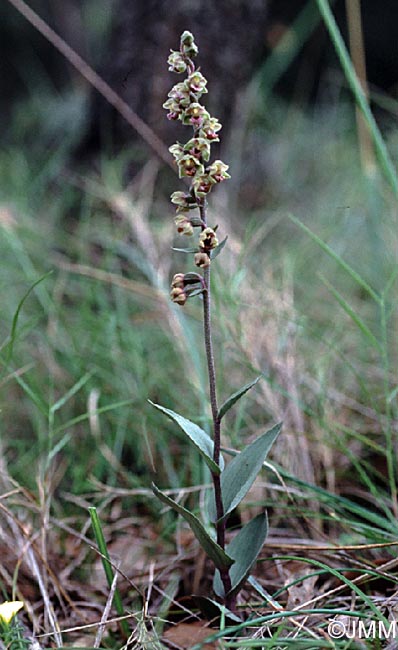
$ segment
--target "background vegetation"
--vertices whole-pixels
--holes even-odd
[[[147,404],[147,397],[206,425],[209,421],[199,304],[192,301],[182,310],[168,302],[167,287],[172,273],[184,270],[184,259],[169,252],[174,240],[167,196],[171,187],[169,172],[132,137],[117,155],[104,149],[83,164],[75,156],[88,108],[88,89],[72,79],[59,90],[36,60],[29,67],[16,70],[23,88],[11,111],[0,149],[1,368],[0,389],[1,420],[2,544],[4,560],[0,581],[5,598],[13,587],[28,603],[36,633],[53,629],[38,576],[44,574],[52,603],[63,628],[99,619],[107,595],[101,568],[89,546],[88,504],[99,508],[111,550],[124,560],[123,569],[140,589],[153,617],[160,616],[165,590],[171,599],[207,589],[206,570],[191,569],[196,544],[182,525],[175,548],[172,532],[177,523],[170,513],[159,523],[159,509],[149,490],[151,479],[189,499],[181,488],[196,482],[205,485],[209,478],[195,453],[177,438],[174,428]],[[363,574],[395,556],[393,550],[374,548],[350,554],[351,545],[393,542],[397,535],[396,457],[397,453],[396,305],[397,263],[396,197],[377,163],[369,170],[361,165],[354,107],[343,79],[335,81],[335,99],[326,106],[311,105],[304,110],[273,95],[267,84],[270,62],[253,78],[245,97],[245,109],[223,152],[234,180],[212,199],[211,210],[223,230],[232,232],[222,263],[214,263],[215,337],[220,395],[226,396],[260,373],[264,378],[228,419],[225,448],[236,448],[275,421],[284,420],[283,433],[273,451],[273,471],[265,472],[249,500],[254,509],[267,505],[271,522],[270,544],[263,558],[280,555],[287,544],[349,546],[323,560],[341,574],[325,576],[307,592],[308,597],[325,592],[327,578],[347,586],[338,604],[343,610],[354,592],[357,610],[371,607],[376,591],[387,600],[395,588],[394,571],[385,568],[378,591],[370,587],[359,592],[341,578],[343,567],[360,568]],[[268,560],[258,565],[259,581],[279,601],[291,605],[292,591],[278,592],[304,573],[288,560],[278,572]],[[83,6],[87,43],[99,43],[108,26],[87,1]],[[135,613],[138,648],[149,628],[141,625],[142,600],[127,581],[123,591],[126,609]],[[41,567],[36,574],[25,545],[28,538],[39,552]],[[394,123],[383,134],[394,159],[397,135]],[[247,601],[264,611],[268,605],[247,593]],[[29,44],[18,59],[30,60]]]

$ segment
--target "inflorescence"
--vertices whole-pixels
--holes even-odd
[[[195,265],[203,270],[210,266],[212,253],[219,245],[216,233],[217,227],[208,227],[206,217],[206,206],[207,196],[215,185],[229,178],[228,166],[219,159],[209,164],[212,143],[219,141],[218,133],[222,127],[219,121],[210,115],[204,106],[199,101],[203,94],[207,93],[207,80],[196,67],[192,59],[197,56],[198,50],[192,34],[188,31],[184,31],[180,40],[180,51],[172,51],[168,58],[169,70],[180,74],[187,73],[185,81],[176,84],[168,94],[168,100],[162,105],[168,112],[167,116],[169,120],[180,120],[183,124],[193,127],[193,136],[185,145],[178,142],[168,148],[173,155],[179,172],[179,177],[191,179],[189,191],[176,191],[171,196],[171,201],[176,207],[175,222],[178,234],[192,236],[196,228],[200,230],[196,249],[193,249]],[[183,274],[178,272],[172,280],[171,297],[176,304],[184,305],[189,296],[200,294],[207,289],[205,281],[201,274],[193,273]]]

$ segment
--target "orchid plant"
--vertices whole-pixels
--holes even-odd
[[[202,457],[211,472],[212,487],[207,506],[207,519],[204,523],[194,514],[153,485],[153,491],[160,500],[185,518],[203,549],[215,564],[213,587],[217,600],[230,610],[235,610],[237,594],[248,575],[265,541],[268,530],[267,513],[263,512],[247,523],[228,543],[227,519],[230,514],[246,495],[262,467],[267,455],[281,428],[278,424],[260,436],[225,464],[221,449],[221,427],[224,416],[243,395],[258,382],[259,376],[233,394],[219,408],[216,386],[216,373],[213,350],[211,314],[211,266],[225,245],[227,238],[219,243],[216,225],[210,226],[208,220],[208,197],[215,187],[229,178],[228,167],[221,159],[210,163],[212,143],[219,142],[220,123],[200,102],[203,95],[207,93],[207,80],[193,62],[199,52],[192,35],[188,30],[181,35],[179,51],[172,51],[168,58],[169,71],[186,76],[185,80],[173,86],[164,105],[168,119],[180,122],[194,131],[185,145],[178,142],[169,147],[174,157],[180,178],[190,181],[189,189],[172,192],[171,201],[176,208],[175,223],[178,234],[191,238],[195,237],[195,244],[187,249],[178,249],[192,255],[197,271],[174,274],[171,285],[171,299],[181,307],[194,296],[199,296],[203,304],[204,344],[208,370],[210,405],[212,417],[212,435],[185,417],[160,405],[151,403],[177,424]]]

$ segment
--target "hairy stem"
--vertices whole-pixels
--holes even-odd
[[[203,294],[204,318],[204,334],[205,346],[208,370],[210,399],[213,423],[213,436],[214,444],[213,461],[219,465],[220,461],[221,437],[221,422],[218,414],[218,410],[216,386],[216,377],[213,348],[212,339],[211,314],[211,288],[210,283],[211,277],[210,266],[204,269],[204,278],[206,289]],[[212,473],[217,517],[216,531],[217,535],[217,542],[222,549],[225,549],[225,539],[226,521],[224,518],[224,509],[222,500],[222,496],[220,475]],[[220,573],[226,595],[232,589],[231,581],[228,568],[220,571]],[[206,206],[205,204],[200,207],[201,218],[204,224],[207,224]],[[226,605],[229,607],[233,606],[234,600],[226,596]]]

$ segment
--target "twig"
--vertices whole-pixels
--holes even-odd
[[[93,646],[95,648],[99,648],[108,620],[114,597],[116,589],[117,583],[118,575],[119,574],[115,573],[111,586],[104,611],[101,618],[100,624],[98,628]]]
[[[30,24],[46,38],[54,47],[88,82],[93,87],[115,108],[141,137],[152,149],[160,159],[175,170],[173,165],[167,148],[160,138],[153,131],[131,108],[93,69],[83,58],[79,55],[35,12],[22,0],[7,0]]]

